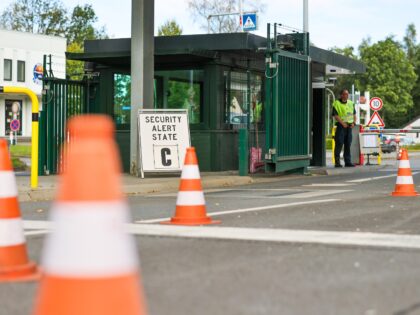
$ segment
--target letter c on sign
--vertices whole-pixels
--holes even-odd
[[[163,148],[162,150],[161,148],[161,152],[162,164],[164,166],[171,166],[172,162],[171,159],[168,159],[167,156],[171,154],[171,150],[168,148]]]

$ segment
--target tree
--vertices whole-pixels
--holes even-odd
[[[68,46],[67,49],[70,52],[83,52],[84,40],[106,38],[106,33],[104,27],[97,29],[94,25],[97,21],[97,16],[92,6],[87,4],[82,6],[78,5],[69,13],[60,0],[17,0],[4,10],[0,17],[0,25],[7,29],[49,35],[53,35],[66,37]],[[83,73],[83,62],[67,60],[66,69],[67,75],[74,76],[79,79]]]
[[[80,61],[71,60],[67,60],[66,65],[66,72],[67,76],[71,77],[74,79],[81,79],[83,78],[84,68],[84,63]],[[67,52],[74,53],[79,53],[83,52],[83,48],[82,47],[79,43],[75,42],[73,42],[67,46]]]
[[[407,57],[412,64],[414,63],[416,56],[417,52],[420,48],[416,43],[416,35],[417,35],[415,26],[413,23],[409,24],[406,30],[406,34],[403,40],[404,44],[404,47],[406,51]]]
[[[74,8],[70,17],[68,26],[66,30],[66,34],[68,43],[77,43],[83,47],[84,40],[88,40],[106,38],[106,33],[104,27],[97,29],[95,28],[94,24],[98,19],[94,10],[90,4],[86,4],[82,6],[78,5]]]
[[[330,75],[330,78],[333,77],[337,79],[337,80],[334,85],[333,90],[335,95],[338,96],[340,95],[340,91],[344,89],[350,90],[353,84],[356,84],[358,76],[359,75],[353,74],[347,74],[345,75],[338,76],[334,75]],[[357,60],[360,58],[355,54],[354,47],[350,46],[346,46],[345,48],[334,47],[330,50],[334,52],[345,56],[353,59]]]
[[[210,33],[228,33],[240,31],[239,18],[238,14],[239,10],[237,6],[237,0],[188,0],[188,7],[195,21],[200,21],[202,29],[206,30]],[[246,5],[249,9],[245,11],[254,11],[258,10],[263,13],[265,5],[259,0],[253,1],[249,0],[250,1],[244,1],[244,6]],[[225,14],[227,13],[237,13],[229,15],[217,16],[220,14]],[[208,17],[212,15],[212,19]]]
[[[417,77],[416,81],[412,90],[413,104],[414,102],[412,114],[410,118],[412,119],[420,115],[420,44],[417,44],[416,39],[417,32],[414,24],[409,24],[406,31],[406,34],[403,40],[404,44],[404,48],[406,52],[407,57],[409,61],[413,66]]]
[[[158,36],[172,36],[181,35],[183,30],[182,29],[177,23],[174,19],[166,21],[162,26],[161,25],[158,29]]]
[[[383,117],[388,127],[399,127],[406,122],[409,114],[413,107],[413,101],[411,93],[416,79],[413,67],[406,56],[401,44],[395,41],[393,37],[389,37],[370,46],[368,42],[365,42],[359,47],[361,60],[367,65],[367,71],[360,79],[361,90],[369,90],[373,96],[378,96],[382,98],[384,103]]]
[[[3,12],[0,17],[0,25],[5,29],[21,31],[42,34],[64,36],[66,32],[66,27],[68,22],[67,11],[60,0],[17,0],[8,6]]]

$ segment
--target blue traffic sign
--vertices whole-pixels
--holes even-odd
[[[242,15],[243,29],[243,31],[253,31],[257,30],[257,14],[255,13],[248,13]]]

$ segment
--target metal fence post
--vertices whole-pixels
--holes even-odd
[[[239,129],[239,174],[240,176],[244,176],[248,175],[249,164],[248,151],[248,130],[246,129]]]

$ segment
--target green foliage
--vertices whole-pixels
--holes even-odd
[[[413,66],[408,60],[404,51],[399,43],[395,41],[392,37],[388,37],[384,41],[380,41],[372,45],[361,45],[360,50],[361,59],[367,66],[367,72],[360,79],[360,89],[370,91],[372,96],[378,96],[382,98],[384,102],[384,107],[382,114],[388,127],[393,127],[397,128],[407,121],[408,116],[413,107],[413,101],[411,93],[415,83],[416,77]]]
[[[25,171],[29,169],[27,165],[22,161],[18,158],[17,157],[13,157],[11,158],[13,169],[16,171]]]
[[[70,17],[69,22],[66,33],[68,43],[78,43],[83,49],[84,40],[101,39],[106,37],[105,28],[96,29],[94,25],[97,21],[97,17],[95,12],[91,5],[86,4],[82,6],[79,5],[74,8]]]
[[[18,145],[11,145],[10,148],[10,153],[12,157],[30,157],[31,155],[31,145],[22,145],[16,144]]]
[[[181,35],[183,30],[182,29],[177,23],[174,19],[173,20],[169,20],[164,23],[163,25],[158,28],[158,36],[172,36]]]
[[[67,76],[71,77],[76,80],[80,80],[83,78],[84,68],[84,63],[80,61],[71,60],[67,60],[66,63],[66,72]],[[74,53],[78,53],[83,52],[83,49],[80,43],[76,42],[72,42],[74,43],[70,43],[67,47],[67,52]]]
[[[51,35],[64,36],[66,32],[68,20],[67,11],[60,0],[17,0],[10,4],[2,13],[0,17],[0,26],[6,29],[42,34]]]
[[[412,94],[414,106],[410,120],[420,115],[420,44],[417,44],[416,39],[417,34],[416,29],[414,24],[409,24],[406,31],[406,34],[403,40],[404,42],[404,48],[406,52],[407,57],[409,61],[413,66],[417,77],[416,81],[412,90]]]

